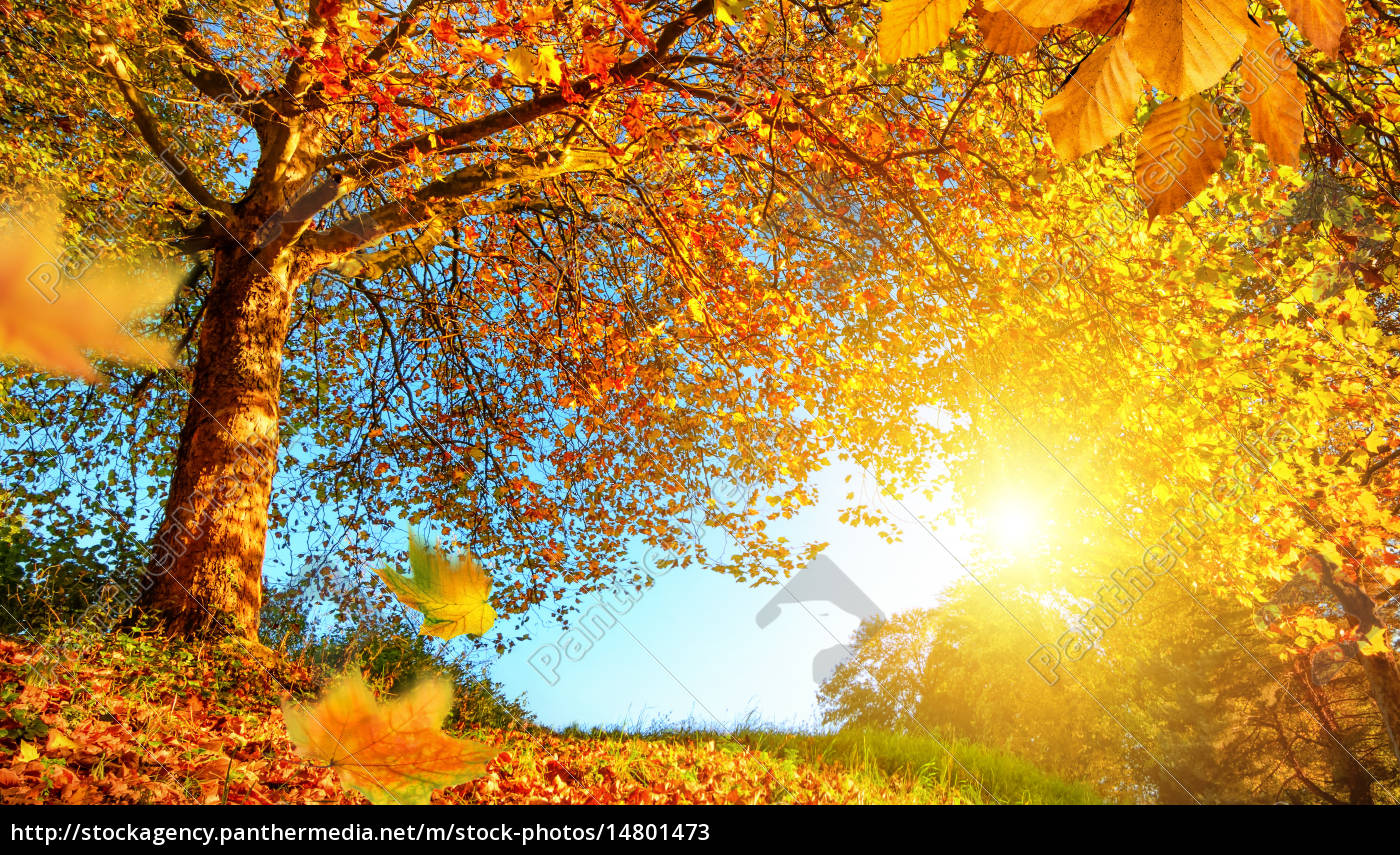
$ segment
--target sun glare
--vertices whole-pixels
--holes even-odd
[[[1045,521],[1039,507],[1019,496],[1009,496],[998,501],[991,508],[985,527],[987,534],[993,545],[1006,552],[1019,552],[1033,547],[1043,531]]]

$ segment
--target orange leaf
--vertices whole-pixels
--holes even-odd
[[[991,5],[992,10],[1008,13],[1025,24],[1040,27],[1050,27],[1066,23],[1093,11],[1106,0],[992,0]]]
[[[363,793],[374,804],[428,804],[432,791],[481,776],[496,750],[482,743],[449,736],[440,728],[450,711],[453,696],[452,681],[439,678],[424,681],[388,703],[378,703],[359,672],[353,670],[339,678],[311,708],[284,698],[283,709],[289,736],[302,756],[336,770],[343,783]]]
[[[1130,54],[1137,68],[1151,84],[1180,99],[1194,94],[1219,81],[1241,55],[1246,37],[1247,20],[1244,0],[1136,0],[1126,22],[1124,34]]]
[[[1146,201],[1150,219],[1171,212],[1188,202],[1204,189],[1225,158],[1225,147],[1221,119],[1213,103],[1198,95],[1186,100],[1174,100],[1157,106],[1144,128],[1135,165],[1135,183],[1140,194]]]
[[[1099,46],[1083,62],[1070,80],[1044,107],[1043,118],[1057,153],[1063,160],[1070,161],[1097,149],[1117,136],[1133,123],[1133,117],[1142,88],[1142,79],[1130,60],[1124,40],[1120,37]]]
[[[881,60],[887,64],[894,64],[905,58],[921,55],[942,44],[968,7],[970,0],[893,0],[883,4],[879,33]]]
[[[983,34],[985,48],[996,53],[1011,56],[1018,55],[1034,49],[1047,29],[1029,27],[1009,13],[998,11],[991,11],[978,4],[973,10],[978,28]],[[990,0],[995,5],[997,0]]]
[[[1334,58],[1338,56],[1341,36],[1346,20],[1344,0],[1280,0],[1290,19],[1310,42],[1326,55]]]
[[[41,198],[34,202],[35,217],[25,222],[13,221],[0,229],[0,244],[6,251],[0,266],[0,358],[14,357],[47,371],[92,379],[96,375],[83,353],[88,350],[140,364],[170,365],[174,358],[167,343],[140,334],[134,325],[142,314],[173,299],[181,273],[173,266],[151,258],[140,262],[131,272],[111,264],[90,264],[91,257],[66,249],[59,235],[57,199]]]
[[[1251,25],[1241,69],[1244,86],[1240,100],[1249,107],[1251,120],[1250,131],[1254,139],[1266,146],[1273,161],[1278,164],[1296,167],[1300,164],[1299,153],[1304,134],[1303,108],[1306,92],[1293,63],[1272,25],[1260,26]]]

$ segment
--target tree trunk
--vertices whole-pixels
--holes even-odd
[[[1370,693],[1378,711],[1394,757],[1400,761],[1400,670],[1391,651],[1387,650],[1377,654],[1357,656],[1369,683]],[[1323,585],[1337,597],[1349,619],[1356,624],[1355,631],[1363,639],[1374,631],[1389,632],[1376,613],[1375,603],[1360,585],[1348,579],[1337,577],[1337,566],[1316,552],[1306,560],[1312,561]]]
[[[291,297],[298,279],[291,251],[255,258],[236,244],[215,250],[213,283],[204,311],[191,398],[182,432],[163,521],[157,531],[145,577],[139,612],[154,618],[169,634],[185,637],[234,636],[256,640],[261,599],[262,573],[271,487],[277,464],[282,349],[289,325]]]
[[[1376,704],[1394,756],[1400,760],[1400,669],[1398,669],[1393,655],[1386,653],[1359,656],[1360,662],[1368,680],[1372,697]]]

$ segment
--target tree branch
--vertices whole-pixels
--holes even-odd
[[[502,163],[476,164],[464,167],[422,187],[407,197],[381,206],[369,212],[306,235],[303,245],[314,251],[340,255],[372,244],[383,237],[435,219],[448,213],[454,208],[463,209],[466,214],[494,213],[519,204],[517,200],[489,202],[478,206],[466,206],[462,202],[470,197],[511,185],[535,182],[568,173],[611,170],[624,162],[603,151],[565,151],[512,159]]]
[[[185,162],[161,137],[157,120],[140,92],[132,82],[124,59],[106,31],[99,27],[93,27],[90,46],[97,66],[111,77],[130,108],[141,136],[153,153],[162,161],[178,183],[200,204],[209,209],[229,215],[233,210],[229,203],[214,196],[201,184]]]
[[[557,90],[537,97],[525,103],[432,131],[395,144],[381,151],[340,157],[325,163],[354,159],[354,165],[345,170],[347,176],[356,180],[366,180],[393,170],[416,155],[431,155],[443,149],[472,143],[517,126],[522,126],[594,97],[605,91],[606,86],[595,78],[573,82],[567,91]],[[666,25],[656,39],[656,49],[632,61],[615,67],[609,72],[612,78],[625,84],[673,64],[684,64],[685,57],[667,57],[668,51],[687,31],[712,13],[714,0],[698,0],[687,11]]]
[[[247,104],[251,94],[244,88],[237,77],[218,64],[202,38],[187,7],[182,3],[163,16],[164,23],[179,38],[183,52],[192,67],[181,66],[181,71],[200,93],[221,103],[227,104],[234,102],[230,107],[242,118],[251,120],[254,112]]]

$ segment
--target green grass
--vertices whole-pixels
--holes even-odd
[[[898,733],[871,729],[849,729],[831,733],[792,731],[748,723],[728,732],[687,725],[664,724],[629,728],[567,728],[560,735],[593,738],[631,738],[658,741],[713,741],[717,748],[735,750],[745,748],[790,762],[843,768],[872,793],[902,794],[900,800],[922,803],[1096,804],[1103,801],[1090,785],[1061,779],[1010,753],[969,742],[941,738],[934,735]]]

